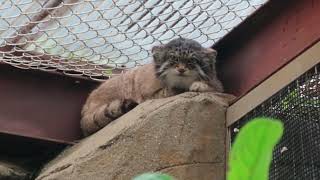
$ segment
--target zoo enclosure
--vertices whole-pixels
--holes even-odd
[[[293,179],[312,180],[319,179],[320,152],[319,145],[320,126],[319,121],[319,112],[320,78],[319,74],[320,58],[320,28],[316,21],[319,14],[320,3],[312,0],[302,2],[296,1],[288,7],[285,2],[277,4],[270,4],[269,9],[264,9],[266,14],[254,17],[253,18],[260,20],[238,29],[231,35],[216,47],[221,48],[226,47],[240,34],[248,31],[251,37],[245,36],[236,47],[224,53],[224,63],[220,66],[229,72],[224,76],[229,89],[239,96],[238,100],[227,109],[227,125],[230,129],[227,133],[227,149],[229,148],[236,134],[240,131],[242,126],[252,118],[260,116],[266,116],[280,119],[285,125],[284,137],[274,150],[269,179]],[[262,26],[262,29],[248,30],[253,26]],[[229,81],[234,77],[236,81]]]
[[[279,90],[299,76],[290,76],[295,78],[282,82],[276,80],[280,85],[276,89],[254,97],[255,101],[246,99],[268,78],[273,76],[279,69],[283,68],[300,55],[319,41],[320,33],[320,27],[318,22],[320,3],[312,0],[300,1],[281,1],[271,0],[252,16],[236,27],[235,26],[264,2],[260,1],[222,1],[116,1],[133,3],[99,9],[99,4],[103,7],[109,7],[102,1],[53,1],[2,1],[1,26],[2,39],[0,82],[8,86],[1,86],[1,98],[8,101],[5,105],[1,104],[1,124],[6,124],[1,131],[6,138],[19,137],[22,142],[27,140],[24,136],[37,142],[41,139],[54,144],[68,144],[79,137],[79,110],[87,94],[98,83],[84,79],[101,80],[120,73],[127,68],[146,63],[151,54],[145,54],[153,44],[164,43],[171,38],[181,36],[195,39],[208,48],[212,43],[219,53],[218,62],[219,76],[225,85],[226,91],[240,97],[228,110],[228,127],[241,118]],[[118,15],[105,20],[97,19],[99,11],[108,12],[114,12],[106,15]],[[303,66],[307,62],[314,62],[301,69],[300,75],[317,64],[313,61],[305,61],[297,67]],[[127,16],[135,14],[130,7],[137,4],[136,19],[136,24]],[[149,6],[151,2],[159,2],[160,11]],[[169,27],[161,23],[168,18],[173,18]],[[30,9],[29,13],[20,11],[16,6]],[[122,39],[125,33],[130,34],[136,38]],[[106,42],[109,47],[93,43],[94,39],[98,42]],[[142,37],[146,38],[150,43],[140,45]],[[131,24],[136,27],[136,31],[126,31]],[[102,31],[107,27],[111,27],[110,34]],[[237,108],[244,101],[246,109]],[[21,97],[25,100],[28,104],[21,103]],[[73,76],[72,77],[58,76],[56,74]],[[119,33],[117,39],[112,32]],[[115,50],[116,56],[112,55],[111,50]],[[46,71],[52,73],[43,73],[37,70]],[[211,6],[216,2],[220,6]],[[90,18],[83,22],[83,17]],[[107,41],[120,39],[120,42],[112,41]],[[14,7],[16,11],[8,11]],[[163,17],[156,13],[163,13]],[[121,18],[128,20],[122,22]]]
[[[79,120],[81,107],[89,91],[98,85],[98,81],[114,76],[129,68],[149,63],[151,59],[150,49],[154,45],[168,42],[169,40],[180,36],[196,40],[204,46],[209,47],[223,37],[259,7],[264,4],[266,0],[143,0],[121,0],[117,1],[95,0],[49,0],[45,1],[31,0],[1,0],[0,5],[0,81],[3,85],[0,96],[5,102],[0,104],[0,123],[6,125],[0,127],[0,132],[32,138],[38,138],[59,143],[69,143],[80,138]]]
[[[96,0],[49,0],[45,1],[31,0],[2,0],[0,7],[0,42],[1,62],[25,69],[36,69],[53,72],[60,72],[64,74],[81,77],[85,76],[94,79],[104,79],[120,73],[124,70],[151,62],[151,49],[153,45],[167,42],[172,39],[180,36],[196,40],[206,47],[210,47],[241,22],[259,7],[268,0],[142,0],[120,0],[116,1]]]

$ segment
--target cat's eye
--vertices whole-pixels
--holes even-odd
[[[171,55],[173,56],[169,56],[169,58],[170,62],[174,64],[174,63],[178,63],[179,59],[175,56]]]
[[[191,68],[195,67],[194,64],[196,63],[189,62],[185,65],[187,65],[187,67]]]
[[[192,62],[196,62],[199,61],[199,58],[195,56],[192,56],[191,60]]]
[[[174,55],[170,54],[169,53],[168,58],[171,60],[175,60],[176,57]]]

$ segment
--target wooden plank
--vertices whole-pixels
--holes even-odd
[[[0,125],[0,132],[16,135],[59,142],[71,142],[81,137],[80,124],[80,111],[89,93],[99,83],[63,76],[59,76],[39,71],[25,70],[18,69],[8,65],[0,64]]]
[[[280,1],[276,0],[270,0],[270,2],[262,8],[214,46],[218,51],[218,74],[225,86],[226,91],[240,97],[244,95],[259,84],[269,77],[279,69],[289,63],[292,59],[311,46],[320,39],[320,25],[319,21],[320,13],[320,1],[312,0],[284,0]]]
[[[251,91],[236,102],[228,108],[227,113],[227,126],[231,125],[260,104],[266,100],[274,94],[289,84],[293,81],[311,68],[320,63],[320,41],[313,46],[297,57],[287,65],[281,69]]]

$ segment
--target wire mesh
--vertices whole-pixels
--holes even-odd
[[[0,0],[0,61],[20,68],[37,69],[48,71],[61,71],[71,75],[88,76],[94,79],[98,77],[108,77],[120,73],[126,69],[149,63],[151,59],[150,49],[153,45],[165,43],[174,38],[181,37],[193,39],[199,42],[205,47],[211,46],[247,17],[268,0],[45,0]]]
[[[269,180],[316,180],[320,179],[320,96],[320,64],[319,64],[300,77],[247,114],[237,122],[231,126],[231,137],[233,141],[235,136],[241,127],[252,118],[263,116],[279,119],[284,123],[285,131],[281,141],[276,147],[273,153],[273,161],[271,166]]]

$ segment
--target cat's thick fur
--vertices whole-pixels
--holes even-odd
[[[216,76],[215,61],[217,54],[215,50],[208,48],[204,48],[194,40],[179,38],[171,41],[167,44],[153,47],[152,51],[154,62],[128,71],[125,73],[110,79],[102,84],[90,94],[82,110],[81,128],[85,136],[92,134],[105,126],[109,123],[135,107],[138,104],[150,99],[169,97],[183,92],[190,91],[202,92],[211,91],[222,92],[223,88],[221,83]]]

